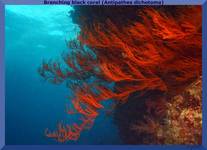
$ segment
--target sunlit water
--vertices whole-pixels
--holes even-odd
[[[69,91],[64,85],[53,85],[43,80],[38,73],[37,70],[43,59],[49,59],[60,60],[62,52],[67,51],[66,40],[68,40],[76,38],[80,30],[78,26],[73,23],[69,13],[74,9],[69,6],[25,6],[15,5],[17,6],[6,5],[5,17],[6,21],[5,23],[6,45],[5,55],[6,71],[6,144],[59,144],[53,139],[48,139],[44,134],[45,129],[48,128],[52,130],[56,129],[57,125],[60,121],[67,122],[72,122],[77,119],[66,114],[65,109],[66,103],[70,103],[67,98],[71,91]],[[84,131],[78,141],[74,142],[67,142],[67,144],[121,144],[118,133],[117,127],[114,125],[112,117],[106,115],[101,112],[93,127],[90,131]]]

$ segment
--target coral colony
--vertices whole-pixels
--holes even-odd
[[[104,109],[108,109],[102,103],[103,101],[114,100],[113,112],[113,117],[119,130],[119,134],[124,143],[129,144],[201,144],[201,138],[202,119],[201,104],[202,53],[201,38],[202,25],[201,20],[201,6],[159,6],[155,7],[129,6],[111,6],[107,7],[99,6],[94,7],[88,6],[78,6],[72,14],[73,22],[79,25],[81,30],[77,39],[68,42],[68,51],[62,55],[64,63],[50,61],[48,62],[44,61],[39,69],[39,74],[48,81],[57,84],[65,82],[68,88],[73,91],[73,95],[69,100],[73,105],[73,109],[67,109],[68,115],[73,115],[78,114],[80,118],[76,123],[70,124],[59,123],[56,131],[46,130],[46,136],[55,139],[60,142],[65,142],[71,140],[78,140],[84,130],[88,130],[94,125],[94,121],[99,115],[99,110]],[[107,86],[113,82],[113,87]]]

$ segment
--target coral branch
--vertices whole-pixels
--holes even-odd
[[[62,55],[66,66],[65,70],[58,62],[43,62],[38,71],[42,77],[51,82],[57,84],[66,82],[67,87],[73,89],[74,97],[70,99],[75,109],[67,111],[70,114],[79,113],[86,118],[81,125],[65,126],[59,123],[57,132],[45,133],[49,137],[54,138],[61,142],[69,140],[77,140],[83,130],[87,127],[92,125],[92,121],[98,116],[98,110],[104,108],[102,101],[110,99],[113,99],[119,102],[127,102],[129,97],[135,93],[139,93],[135,100],[139,100],[143,95],[152,91],[157,91],[169,97],[173,97],[181,92],[189,85],[200,77],[202,65],[201,60],[202,49],[201,48],[201,7],[199,6],[143,7],[114,7],[101,7],[97,9],[93,7],[77,7],[72,19],[81,26],[81,32],[77,40],[73,40],[68,43],[69,52]],[[147,102],[149,112],[156,107],[155,112],[157,116],[161,116],[167,110],[164,104],[157,105],[157,102]],[[151,120],[146,121],[155,129],[156,124]],[[113,90],[106,86],[110,83],[114,83]],[[162,98],[159,103],[165,103]]]

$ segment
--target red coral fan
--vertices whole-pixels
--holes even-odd
[[[101,7],[103,6],[91,7],[77,7],[73,18],[75,22],[79,24],[81,28],[81,32],[77,41],[73,41],[69,42],[70,53],[62,55],[68,68],[64,69],[59,64],[51,62],[43,64],[39,71],[44,78],[54,83],[59,83],[66,81],[68,86],[74,90],[74,96],[72,100],[75,110],[70,110],[69,113],[77,112],[81,114],[86,118],[80,126],[75,125],[65,127],[59,125],[58,130],[55,134],[47,133],[46,135],[57,139],[62,142],[69,140],[77,140],[88,120],[90,125],[98,115],[98,110],[103,108],[101,101],[109,99],[114,99],[120,102],[126,102],[129,96],[136,92],[139,95],[134,99],[137,100],[145,94],[151,91],[157,91],[168,96],[173,96],[181,92],[187,86],[200,77],[202,64],[201,61],[201,6],[191,6],[137,7],[126,6],[114,7]],[[115,83],[114,90],[110,89],[104,83],[106,82],[111,83]],[[160,106],[159,114],[163,107]],[[72,133],[71,128],[75,128]],[[92,78],[95,79],[91,82]]]

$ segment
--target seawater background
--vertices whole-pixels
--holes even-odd
[[[5,20],[6,48],[5,53],[6,75],[6,144],[60,144],[53,139],[49,139],[43,135],[46,128],[53,130],[57,128],[57,124],[61,121],[68,123],[71,123],[79,118],[67,115],[65,111],[66,103],[71,104],[67,98],[67,96],[72,93],[64,85],[53,85],[43,80],[38,73],[37,70],[43,59],[48,60],[50,59],[61,60],[61,53],[68,50],[66,46],[65,40],[73,39],[77,37],[80,29],[72,21],[69,14],[74,9],[69,6],[54,5],[52,6],[31,5],[26,6],[20,5],[7,5],[5,11]],[[112,116],[106,116],[102,111],[100,114],[91,130],[83,132],[79,140],[75,142],[71,141],[63,144],[121,144],[117,129],[113,121]]]

